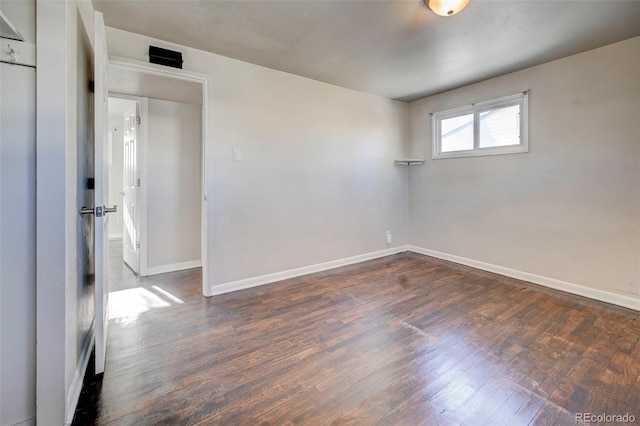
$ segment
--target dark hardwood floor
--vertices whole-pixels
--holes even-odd
[[[622,415],[629,412],[640,423],[640,317],[639,313],[420,255],[402,254],[208,299],[201,297],[200,269],[136,279],[122,268],[114,288],[106,370],[102,378],[87,377],[74,424],[144,425],[149,424],[186,425],[304,425],[327,424],[480,425],[575,424],[575,413]]]

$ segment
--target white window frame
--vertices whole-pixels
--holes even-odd
[[[509,154],[516,153],[525,153],[529,151],[528,130],[529,112],[528,101],[529,90],[519,93],[499,98],[476,103],[432,114],[432,159],[437,159],[480,156]],[[514,106],[515,105],[520,105],[520,144],[515,145],[481,148],[479,145],[479,133],[480,129],[479,125],[480,113],[485,111],[502,107]],[[473,114],[474,133],[473,134],[473,149],[457,151],[445,152],[441,152],[441,120],[468,114]]]

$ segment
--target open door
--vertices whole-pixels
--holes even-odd
[[[140,182],[138,174],[138,125],[140,114],[140,107],[137,101],[135,105],[128,109],[124,115],[124,172],[123,181],[124,185],[123,236],[123,260],[130,267],[134,273],[139,274],[139,257],[140,241],[139,237],[140,217],[138,202],[138,195]]]
[[[108,208],[104,205],[108,202],[108,131],[107,127],[108,113],[108,99],[107,76],[108,58],[107,54],[106,37],[102,12],[95,12],[95,31],[94,62],[95,72],[94,76],[95,126],[95,158],[94,162],[95,182],[94,190],[95,238],[95,312],[96,330],[95,353],[95,374],[104,373],[105,366],[108,329],[108,311],[109,291],[108,268],[108,213],[115,212],[115,208]]]

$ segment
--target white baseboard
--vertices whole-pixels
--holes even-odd
[[[122,240],[123,238],[123,234],[121,233],[117,234],[109,234],[108,239],[109,240]]]
[[[636,298],[626,295],[604,291],[556,279],[483,262],[433,250],[410,245],[406,245],[393,248],[294,269],[235,281],[212,286],[212,292],[213,296],[255,287],[309,274],[323,271],[395,254],[405,251],[409,251],[449,261],[520,280],[529,282],[569,293],[635,310],[640,312],[640,297]]]
[[[94,320],[89,331],[89,337],[85,340],[70,387],[67,393],[66,404],[65,425],[71,425],[79,399],[83,384],[83,381],[94,345],[95,341],[95,320]]]
[[[35,426],[36,424],[36,418],[35,416],[28,419],[21,421],[17,423],[13,424],[13,426]]]
[[[417,253],[441,259],[483,270],[505,276],[525,281],[566,292],[635,310],[640,312],[640,298],[635,298],[631,296],[613,293],[584,286],[530,273],[512,269],[488,263],[415,246],[409,245],[407,250]]]
[[[212,286],[212,294],[213,296],[259,286],[275,282],[323,271],[353,264],[365,261],[387,256],[407,251],[407,245],[378,251],[327,262],[259,276],[221,284]]]
[[[178,263],[170,264],[155,266],[148,267],[147,271],[147,275],[152,275],[178,271],[183,270],[195,268],[202,267],[202,263],[201,260],[194,260],[192,261],[187,261]]]

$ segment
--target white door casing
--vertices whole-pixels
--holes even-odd
[[[208,153],[206,141],[208,140],[208,98],[209,76],[204,74],[183,70],[158,69],[157,67],[139,61],[121,58],[114,58],[110,63],[110,67],[128,71],[160,76],[200,84],[202,88],[202,118],[201,122],[202,158],[201,241],[202,275],[202,295],[209,298],[213,295],[210,276],[211,272],[208,266],[208,257],[210,240],[208,237],[208,214],[207,191],[210,184],[207,175]],[[147,242],[146,219],[148,215],[145,204],[147,188],[146,169],[145,159],[148,146],[146,139],[148,133],[145,120],[147,108],[144,97],[142,98],[141,105],[142,122],[138,129],[139,165],[138,173],[141,179],[141,185],[139,189],[139,204],[140,218],[139,239],[141,244],[139,260],[140,264],[140,274],[144,277],[147,273]],[[120,97],[129,98],[126,94]]]
[[[95,11],[95,34],[94,59],[95,73],[94,77],[95,149],[95,159],[94,166],[95,178],[94,195],[95,217],[95,312],[96,330],[95,353],[95,374],[104,373],[106,358],[108,327],[108,303],[109,297],[108,264],[108,215],[104,214],[105,205],[108,201],[108,128],[107,124],[108,114],[108,102],[107,71],[108,63],[105,28],[102,13]]]
[[[137,101],[135,106],[126,111],[123,118],[124,122],[123,128],[124,130],[124,175],[123,180],[124,186],[123,209],[123,261],[137,274],[139,274],[139,244],[140,214],[138,206],[139,177],[138,168],[138,117],[140,117],[140,107]]]

